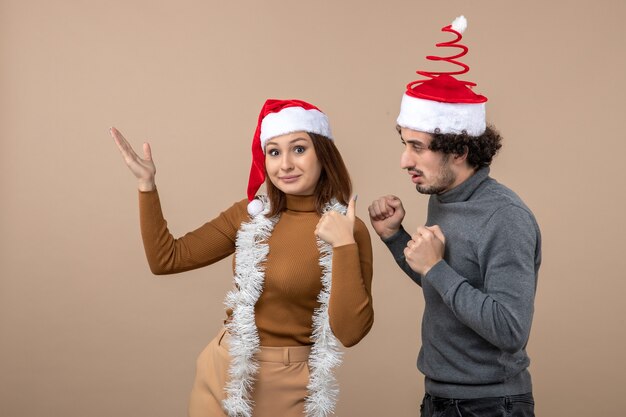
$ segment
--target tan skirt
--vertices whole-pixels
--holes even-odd
[[[309,370],[307,361],[311,350],[309,346],[298,347],[260,347],[260,351],[256,355],[259,365],[259,371],[256,377],[252,397],[254,404],[253,417],[259,417],[304,417],[304,400],[307,394],[307,385],[309,381]],[[196,375],[189,402],[189,417],[227,417],[221,405],[225,397],[224,388],[227,382],[230,359],[228,348],[229,334],[223,328],[200,354],[197,360]]]

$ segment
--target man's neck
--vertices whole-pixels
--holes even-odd
[[[456,174],[456,180],[445,190],[438,194],[442,194],[454,189],[466,181],[477,172],[475,171],[477,170],[469,167],[462,167]]]

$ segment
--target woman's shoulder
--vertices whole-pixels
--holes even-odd
[[[249,216],[247,208],[248,204],[248,200],[245,198],[235,202],[232,205],[221,212],[218,217],[224,219],[235,228],[238,229],[240,224],[244,222],[249,221]]]
[[[231,207],[232,208],[236,208],[236,210],[245,212],[247,216],[247,207],[249,202],[247,198],[244,198],[240,200],[233,203]]]

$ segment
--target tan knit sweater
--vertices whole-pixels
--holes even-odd
[[[315,210],[313,196],[287,196],[287,209],[282,214],[269,239],[270,251],[266,261],[264,289],[255,307],[256,321],[262,346],[294,346],[311,344],[313,310],[318,307],[317,297],[321,289],[321,269],[319,265],[319,256],[314,231],[320,217]],[[172,236],[163,215],[157,190],[139,193],[140,219],[144,247],[150,268],[154,274],[173,274],[209,265],[235,253],[236,235],[241,223],[249,221],[247,210],[247,199],[237,202],[214,219],[195,230],[177,239]],[[356,344],[368,333],[373,323],[373,312],[371,291],[372,269],[372,251],[369,233],[363,222],[357,218],[354,233],[356,243],[333,248],[332,286],[329,308],[330,323],[334,333],[344,346],[348,347]]]

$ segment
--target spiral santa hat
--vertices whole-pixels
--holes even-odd
[[[468,48],[459,43],[467,26],[467,21],[464,16],[458,16],[451,25],[443,27],[441,31],[455,34],[456,38],[450,41],[436,44],[439,48],[457,48],[461,50],[458,54],[446,57],[436,56],[427,56],[427,60],[438,61],[445,61],[462,67],[459,71],[441,72],[415,71],[428,79],[417,80],[408,84],[402,99],[400,113],[397,119],[397,124],[402,127],[429,133],[449,133],[458,134],[465,133],[471,136],[480,136],[486,130],[485,104],[487,97],[473,93],[471,87],[477,85],[472,82],[459,80],[453,76],[464,74],[469,71],[469,66],[457,60],[467,54]]]

